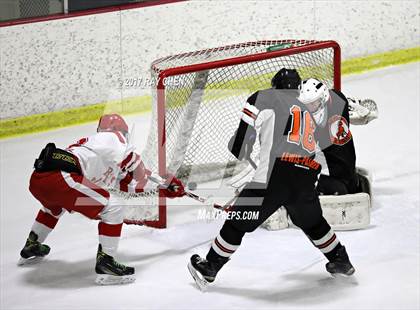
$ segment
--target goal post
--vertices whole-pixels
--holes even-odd
[[[219,179],[232,176],[241,164],[227,151],[227,143],[238,125],[241,108],[252,93],[258,90],[270,87],[271,78],[283,67],[297,70],[303,79],[313,77],[320,79],[331,88],[341,90],[341,56],[339,44],[334,41],[292,40],[268,40],[236,44],[164,57],[153,62],[151,66],[152,80],[156,81],[156,85],[152,92],[152,113],[150,130],[147,143],[142,155],[145,166],[163,176],[171,172],[186,181],[203,182],[210,179]],[[134,208],[126,223],[143,224],[163,228],[167,225],[166,198],[160,193],[154,193],[154,202],[149,202],[149,207],[153,207],[155,215],[145,221],[140,214],[141,207]]]

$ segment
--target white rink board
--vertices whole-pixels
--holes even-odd
[[[120,82],[140,78],[149,78],[150,62],[165,56],[242,42],[272,39],[295,39],[336,40],[341,46],[343,59],[366,56],[370,54],[414,47],[420,45],[419,30],[419,19],[420,3],[415,0],[396,1],[392,0],[351,1],[343,0],[326,0],[320,1],[294,0],[292,6],[290,0],[260,1],[251,0],[233,1],[222,0],[212,1],[195,0],[119,11],[0,28],[0,65],[3,73],[2,78],[0,114],[2,118],[10,118],[59,110],[144,95],[148,87],[125,87],[121,92],[119,88]]]
[[[331,278],[324,269],[326,261],[299,230],[293,229],[271,232],[261,229],[245,237],[241,247],[221,272],[215,283],[205,295],[196,289],[186,267],[189,258],[193,253],[205,254],[212,240],[223,222],[218,221],[210,223],[194,222],[195,215],[194,206],[186,207],[181,205],[192,203],[185,199],[169,208],[169,229],[161,230],[124,225],[119,254],[120,261],[136,266],[137,282],[128,286],[99,287],[94,284],[94,267],[97,242],[97,224],[76,214],[64,216],[47,242],[52,248],[47,260],[38,266],[18,268],[16,264],[19,253],[39,206],[27,189],[33,161],[43,146],[51,140],[61,147],[95,130],[96,123],[0,141],[0,235],[1,241],[0,309],[250,309],[416,309],[420,308],[419,295],[419,229],[419,108],[420,62],[346,78],[343,83],[345,93],[361,97],[371,97],[377,101],[380,111],[379,119],[364,127],[353,127],[359,165],[370,169],[374,175],[373,190],[372,224],[368,229],[338,233],[338,237],[346,246],[356,268],[356,275],[347,281]],[[137,119],[141,125],[136,126],[136,135],[145,134],[149,125],[147,115],[140,115],[129,119]],[[139,147],[145,142],[138,139]]]

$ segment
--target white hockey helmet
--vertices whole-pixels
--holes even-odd
[[[305,104],[309,111],[312,115],[316,123],[319,125],[323,124],[326,114],[326,104],[330,97],[329,91],[327,86],[319,80],[312,78],[302,81],[299,88],[299,95],[297,99],[302,103]]]

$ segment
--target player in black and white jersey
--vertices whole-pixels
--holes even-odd
[[[243,158],[244,154],[249,146],[245,142],[258,131],[260,143],[260,158],[258,166],[252,180],[241,192],[231,211],[256,211],[259,215],[258,219],[247,220],[235,219],[226,220],[219,234],[214,240],[206,257],[202,258],[196,254],[192,256],[188,267],[193,277],[200,287],[214,281],[218,272],[240,245],[245,234],[253,231],[281,206],[285,206],[293,222],[309,237],[312,242],[326,257],[329,261],[326,266],[328,272],[349,275],[353,274],[355,270],[349,260],[345,247],[341,245],[337,237],[323,216],[317,192],[315,187],[321,168],[320,164],[314,160],[316,148],[316,141],[315,134],[316,124],[314,120],[317,109],[317,102],[303,102],[305,97],[301,96],[297,97],[295,80],[291,79],[291,83],[284,89],[272,88],[258,91],[249,98],[242,112],[242,116],[239,127],[230,146],[231,151],[237,158]],[[289,74],[294,73],[290,70]]]

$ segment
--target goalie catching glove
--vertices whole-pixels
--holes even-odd
[[[377,105],[374,101],[370,99],[366,99],[362,100],[348,97],[347,99],[349,104],[349,113],[350,121],[352,125],[364,125],[377,118],[378,118],[378,110]]]
[[[185,189],[183,184],[182,181],[171,174],[168,174],[164,176],[165,180],[164,186],[161,187],[165,196],[165,197],[172,198],[177,198],[181,197],[185,195]]]

